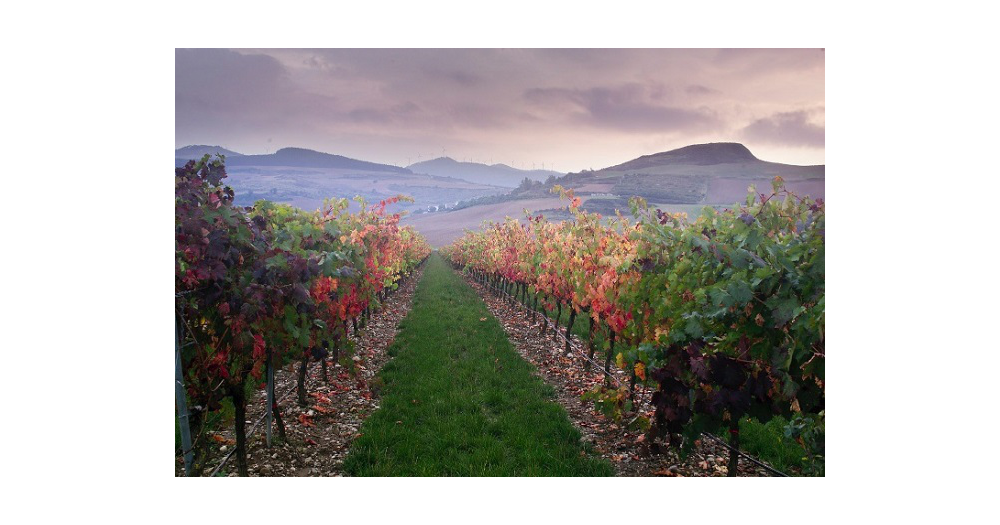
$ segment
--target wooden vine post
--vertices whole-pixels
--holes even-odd
[[[184,380],[181,353],[181,348],[177,325],[175,319],[175,399],[178,418],[181,434],[181,442],[184,460],[185,476],[191,476],[193,467],[193,452],[190,428],[189,413],[187,408],[186,391],[184,384]]]

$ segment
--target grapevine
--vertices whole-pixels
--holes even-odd
[[[707,208],[694,220],[652,208],[641,199],[632,199],[632,220],[619,215],[609,219],[582,211],[572,192],[556,188],[569,201],[570,221],[550,222],[540,215],[486,225],[480,232],[469,232],[442,252],[454,263],[480,278],[527,297],[529,290],[544,298],[548,308],[571,309],[567,337],[575,313],[583,312],[591,318],[590,357],[594,354],[593,325],[606,332],[606,371],[613,362],[632,376],[631,388],[610,389],[608,384],[590,396],[606,404],[613,399],[623,410],[634,409],[624,395],[639,383],[653,387],[653,414],[647,442],[654,453],[662,446],[688,446],[706,429],[729,428],[731,444],[738,444],[740,420],[753,416],[763,423],[777,415],[822,423],[824,414],[825,310],[825,203],[788,192],[779,176],[767,194],[751,190],[744,204],[723,211]],[[820,454],[814,440],[809,455]],[[736,473],[735,455],[728,471]]]
[[[226,176],[223,155],[211,160],[208,155],[175,170],[175,302],[184,382],[192,424],[194,461],[190,471],[196,474],[204,469],[206,419],[229,396],[236,410],[237,463],[240,475],[246,475],[246,437],[245,420],[247,391],[261,383],[265,367],[300,360],[299,401],[305,404],[304,375],[309,358],[324,360],[331,351],[336,355],[350,350],[347,344],[348,325],[357,327],[396,285],[431,252],[425,240],[410,228],[398,226],[401,215],[386,212],[388,206],[407,197],[399,196],[371,206],[360,200],[361,211],[348,214],[348,202],[343,199],[326,201],[322,210],[308,212],[285,205],[261,201],[247,208],[233,206],[234,191],[221,183]]]

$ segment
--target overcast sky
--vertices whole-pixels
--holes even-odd
[[[824,50],[465,50],[375,50],[371,49],[265,50],[180,49],[176,51],[176,147],[192,144],[220,145],[244,153],[269,153],[286,146],[298,146],[397,166],[442,156],[465,160],[570,171],[611,166],[636,157],[702,142],[734,141],[743,143],[761,159],[796,164],[825,164]]]

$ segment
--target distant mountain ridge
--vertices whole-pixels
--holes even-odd
[[[246,155],[235,152],[216,146],[187,146],[174,151],[176,162],[181,165],[188,160],[199,158],[206,153],[211,154],[217,152],[225,154],[227,167],[251,166],[277,166],[299,168],[347,169],[352,170],[411,174],[412,172],[408,169],[395,166],[364,161],[303,148],[289,147],[283,148],[272,154]]]
[[[545,181],[549,176],[560,177],[563,173],[550,170],[522,170],[503,164],[496,164],[490,165],[471,162],[461,162],[449,157],[442,157],[412,164],[408,168],[415,173],[423,173],[433,175],[454,177],[482,184],[488,184],[514,188],[525,178],[537,181]]]

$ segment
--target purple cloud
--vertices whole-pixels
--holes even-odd
[[[604,127],[630,132],[661,132],[665,133],[710,131],[721,127],[721,122],[709,111],[702,108],[687,108],[663,105],[654,102],[664,98],[663,89],[657,86],[652,87],[637,83],[630,83],[611,87],[597,87],[585,90],[554,88],[535,88],[525,91],[524,98],[538,107],[566,108],[574,121],[598,127]]]
[[[810,113],[806,111],[794,111],[774,114],[770,117],[756,120],[742,130],[741,134],[746,140],[781,146],[808,147],[821,148],[825,147],[825,127],[807,121]]]
[[[256,50],[178,49],[175,55],[176,146],[210,143],[249,153],[268,151],[281,146],[301,146],[381,162],[397,163],[446,148],[455,156],[488,155],[514,162],[558,163],[569,169],[615,164],[634,157],[698,142],[744,140],[778,151],[792,143],[807,157],[822,159],[823,128],[798,111],[824,105],[824,55],[822,50],[606,49],[260,49]],[[755,121],[747,115],[769,115]]]

